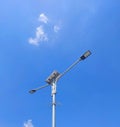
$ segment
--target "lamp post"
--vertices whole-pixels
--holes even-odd
[[[39,90],[48,86],[51,86],[51,90],[52,102],[52,127],[56,127],[56,91],[57,93],[56,89],[57,81],[69,71],[77,64],[81,61],[86,59],[87,57],[91,55],[91,53],[89,50],[87,51],[78,59],[70,66],[62,73],[60,74],[59,72],[55,71],[53,71],[51,75],[46,79],[46,82],[47,84],[43,86],[39,87],[35,89],[30,90],[29,93],[33,94],[34,93]]]

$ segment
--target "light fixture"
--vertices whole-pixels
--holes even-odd
[[[89,50],[83,54],[80,58],[80,59],[84,60],[85,59],[92,54],[91,53]]]

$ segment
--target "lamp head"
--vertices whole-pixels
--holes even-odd
[[[32,94],[36,92],[36,90],[30,90],[29,93]]]
[[[87,57],[91,55],[91,52],[89,50],[85,52],[80,58],[82,60],[86,59]]]

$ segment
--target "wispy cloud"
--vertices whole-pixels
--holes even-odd
[[[40,26],[37,27],[35,33],[35,37],[30,37],[28,40],[29,44],[30,44],[38,46],[41,42],[45,42],[52,39],[51,38],[51,37],[54,38],[55,38],[56,35],[53,33],[58,33],[58,32],[60,29],[61,28],[60,25],[59,21],[55,23],[57,24],[56,26],[53,22],[55,21],[49,20],[49,18],[43,13],[41,13],[38,18],[38,21],[40,21]]]
[[[38,20],[44,23],[47,23],[48,21],[48,17],[43,13],[41,13]]]
[[[39,45],[39,43],[44,41],[48,41],[48,38],[45,32],[44,31],[43,27],[41,26],[40,26],[36,28],[36,34],[35,38],[29,38],[29,43],[35,45]]]
[[[34,127],[32,123],[32,120],[29,120],[24,123],[24,127]]]
[[[53,27],[55,33],[56,33],[60,30],[60,26],[56,25],[54,25],[54,29]]]

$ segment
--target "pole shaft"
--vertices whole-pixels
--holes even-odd
[[[56,110],[55,98],[55,94],[53,94],[53,98],[52,111],[52,127],[56,127],[56,115],[55,108]]]
[[[56,127],[56,83],[53,82],[52,87],[52,127]]]

